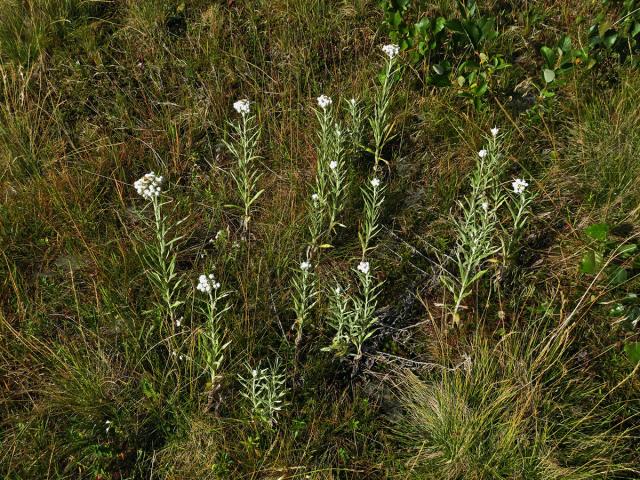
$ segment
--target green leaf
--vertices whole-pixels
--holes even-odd
[[[609,279],[612,284],[617,286],[622,284],[628,280],[628,275],[627,270],[623,268],[618,266],[613,266],[608,273]]]
[[[628,258],[637,251],[639,245],[635,244],[624,244],[619,250],[619,254],[621,258]]]
[[[554,81],[556,77],[555,71],[554,71],[550,69],[544,69],[543,73],[544,77],[546,83],[550,83]]]
[[[607,240],[608,235],[610,228],[608,224],[604,223],[600,223],[598,224],[594,224],[590,226],[585,229],[585,234],[595,240],[603,242]]]
[[[581,260],[580,265],[580,272],[584,274],[588,274],[593,275],[597,273],[596,251],[590,250],[584,254]]]
[[[618,37],[618,36],[617,32],[613,31],[615,32],[611,33],[604,37],[604,42],[603,42],[607,49],[608,48],[612,48],[615,44]]]
[[[610,26],[611,26],[609,21],[604,21],[598,25],[598,36],[600,37],[604,37],[606,33],[610,28]],[[595,28],[595,25],[594,27],[591,28]]]
[[[403,21],[402,15],[401,15],[399,11],[395,11],[392,15],[389,20],[390,25],[397,28],[400,26]]]
[[[629,360],[635,365],[640,363],[640,342],[630,342],[625,344],[624,350]]]
[[[464,33],[464,29],[462,24],[459,20],[455,19],[447,22],[446,23],[447,28],[456,33]]]
[[[425,17],[415,24],[414,26],[416,33],[417,34],[421,36],[425,36],[430,26],[430,22],[428,18]]]
[[[542,46],[540,50],[543,57],[547,66],[550,67],[554,67],[555,65],[555,55],[552,49],[546,46]]]
[[[433,27],[433,33],[436,34],[443,30],[446,26],[447,22],[445,18],[443,17],[438,17],[435,21]]]
[[[479,87],[475,89],[474,94],[479,97],[484,95],[488,89],[488,84],[485,82],[486,83],[482,83]]]

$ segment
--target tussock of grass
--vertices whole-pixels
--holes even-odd
[[[581,112],[581,122],[572,128],[571,137],[572,152],[568,157],[572,162],[567,167],[567,174],[578,179],[585,199],[598,209],[603,209],[604,218],[636,220],[640,198],[637,187],[640,176],[640,162],[636,156],[640,146],[640,127],[635,120],[640,113],[635,99],[639,92],[640,86],[634,75],[622,79],[620,87],[615,91],[604,96],[599,96]]]
[[[625,474],[634,468],[627,462],[633,454],[620,448],[633,437],[632,432],[615,428],[622,405],[602,398],[603,392],[609,391],[606,384],[585,374],[579,366],[572,365],[569,332],[558,329],[544,329],[545,321],[526,328],[515,329],[496,343],[478,332],[456,354],[449,352],[445,357],[456,361],[433,365],[433,372],[421,378],[410,372],[404,373],[396,387],[403,414],[395,419],[392,427],[407,449],[406,478],[469,479],[500,478],[557,479],[600,478],[607,475]]]

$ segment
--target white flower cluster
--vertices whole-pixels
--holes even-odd
[[[492,135],[494,138],[497,137],[497,136],[499,132],[499,128],[497,127],[495,127],[490,130]]]
[[[361,261],[357,267],[357,271],[358,270],[365,275],[369,273],[370,267],[369,262],[365,261]]]
[[[487,156],[487,150],[483,149],[478,152],[478,156],[483,159]]]
[[[400,49],[398,45],[394,44],[387,44],[382,47],[383,52],[391,59],[392,59],[399,54]]]
[[[522,194],[526,189],[529,185],[524,179],[515,179],[512,183],[512,187],[514,192],[517,194]]]
[[[156,175],[153,171],[146,174],[135,182],[134,186],[138,194],[144,198],[148,200],[159,196],[161,192],[161,186],[163,182],[163,177]]]
[[[332,99],[324,94],[317,97],[317,102],[320,107],[324,110],[326,110],[332,103]]]
[[[300,263],[300,268],[302,271],[306,271],[310,269],[311,267],[311,263],[308,261],[304,261]]]
[[[337,161],[333,160],[335,161],[331,161],[329,165],[330,169],[335,170],[337,170],[336,169],[338,165]]]
[[[245,99],[243,99],[236,101],[233,105],[234,109],[240,114],[244,116],[250,113],[250,104],[249,100]]]
[[[372,186],[378,188],[376,187],[380,186],[381,182],[378,178],[374,177],[374,178],[370,180],[370,182]]]
[[[204,293],[209,293],[213,290],[216,290],[220,288],[220,283],[215,280],[215,276],[213,274],[205,275],[204,274],[199,276],[198,284],[196,288],[200,291]]]

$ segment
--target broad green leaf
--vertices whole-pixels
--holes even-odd
[[[602,223],[594,224],[590,226],[585,229],[585,234],[594,239],[600,241],[606,241],[607,239],[610,228],[608,224]]]
[[[552,67],[556,66],[555,65],[555,57],[554,53],[552,49],[546,46],[542,46],[540,50],[543,57],[547,66]]]
[[[586,274],[594,275],[597,271],[596,260],[596,253],[592,250],[590,250],[584,254],[581,260],[580,265],[580,272]]]
[[[435,20],[434,24],[433,29],[434,34],[436,34],[443,30],[446,26],[446,19],[443,17],[439,17]]]
[[[571,38],[569,36],[565,35],[561,40],[559,47],[562,51],[562,52],[566,54],[566,53],[570,52],[572,44]]]
[[[610,281],[613,285],[618,285],[622,284],[628,280],[628,275],[627,271],[623,268],[618,266],[614,266],[608,273]]]
[[[614,46],[618,36],[617,32],[613,32],[604,37],[604,44],[607,48],[611,48]]]
[[[399,11],[395,11],[391,17],[389,22],[392,26],[396,28],[400,26],[403,20],[402,16]]]
[[[640,342],[629,342],[625,344],[624,349],[625,352],[630,361],[635,365],[640,363]]]

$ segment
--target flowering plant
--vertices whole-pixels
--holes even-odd
[[[209,392],[209,406],[213,401],[213,396],[219,388],[221,379],[220,370],[224,357],[223,353],[230,343],[224,341],[224,335],[221,324],[222,317],[230,308],[227,303],[221,304],[229,294],[221,290],[221,285],[212,274],[201,274],[195,289],[205,295],[205,304],[199,308],[206,320],[201,330],[198,339],[198,352],[202,363],[208,377],[207,387]]]
[[[297,350],[299,347],[302,339],[303,327],[310,317],[311,311],[317,302],[317,292],[315,288],[315,275],[312,271],[310,260],[304,260],[299,266],[292,281],[294,294],[293,297],[293,307],[296,317],[293,327],[296,331],[295,345]]]
[[[265,190],[258,190],[258,182],[261,176],[254,165],[260,158],[257,153],[259,136],[261,132],[255,116],[251,114],[250,102],[245,99],[234,102],[234,108],[240,115],[239,122],[229,122],[232,132],[232,139],[222,141],[236,161],[236,166],[232,173],[240,199],[240,205],[236,206],[242,213],[242,226],[247,232],[254,204]]]
[[[168,318],[173,326],[176,321],[176,310],[183,302],[176,299],[183,282],[178,277],[176,270],[177,255],[175,251],[175,246],[183,237],[171,238],[169,233],[172,227],[162,210],[167,202],[163,202],[161,196],[164,179],[152,171],[146,174],[134,183],[134,187],[139,195],[152,204],[154,216],[154,224],[155,242],[142,242],[144,251],[142,257],[147,266],[147,276],[157,294],[160,299],[156,310],[158,314],[156,326],[162,330],[165,326],[161,319]]]

